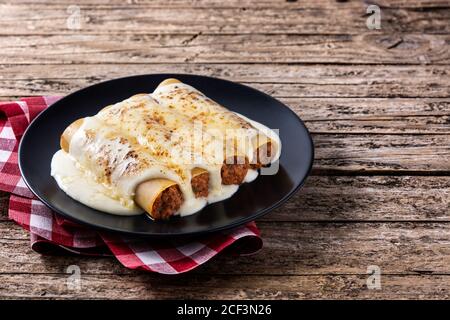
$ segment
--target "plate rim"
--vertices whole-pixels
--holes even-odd
[[[42,111],[29,123],[20,140],[18,150],[18,165],[21,176],[29,190],[42,202],[51,210],[72,221],[100,230],[122,234],[147,237],[163,238],[168,237],[181,237],[207,234],[232,229],[259,218],[267,214],[286,203],[305,183],[311,173],[315,157],[315,147],[311,134],[301,118],[290,108],[282,102],[266,93],[254,88],[241,83],[217,77],[202,75],[183,73],[150,73],[148,74],[140,74],[110,79],[95,83],[71,92],[52,104]],[[147,76],[176,77],[176,76],[204,78],[226,82],[235,85],[241,86],[275,100],[284,108],[288,110],[304,129],[311,146],[308,168],[305,175],[302,180],[296,187],[275,203],[255,214],[240,218],[230,224],[215,227],[204,230],[187,232],[173,233],[150,233],[143,231],[132,231],[124,229],[120,229],[119,227],[113,228],[107,226],[91,223],[67,214],[63,211],[55,207],[31,187],[29,182],[24,174],[22,160],[22,155],[23,143],[31,128],[36,125],[38,119],[45,116],[46,113],[60,103],[78,93],[91,88],[95,86],[102,85],[119,80],[124,81],[128,79]]]

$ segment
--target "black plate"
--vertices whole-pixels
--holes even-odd
[[[112,231],[151,236],[167,236],[190,235],[222,230],[238,226],[262,216],[280,205],[292,196],[305,180],[311,168],[313,160],[313,144],[309,133],[302,122],[293,111],[277,100],[255,89],[236,83],[220,79],[204,76],[173,74],[154,74],[128,77],[108,81],[93,85],[71,94],[60,100],[41,113],[30,125],[22,138],[19,150],[19,166],[26,183],[33,193],[49,207],[65,217],[87,225]],[[260,122],[273,129],[279,129],[282,146],[280,169],[276,175],[268,176],[260,176],[253,182],[242,185],[232,197],[224,201],[209,205],[199,212],[190,216],[172,219],[166,222],[155,222],[144,215],[129,217],[111,215],[90,208],[72,199],[65,194],[50,175],[50,164],[52,156],[59,148],[60,135],[67,126],[77,119],[95,114],[104,106],[121,101],[137,93],[152,92],[162,80],[173,77],[191,85],[228,108]]]

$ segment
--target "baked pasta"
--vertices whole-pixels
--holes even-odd
[[[90,207],[110,214],[129,215],[146,213],[154,219],[166,219],[175,215],[185,216],[197,212],[209,203],[224,200],[236,192],[240,184],[251,181],[257,177],[259,168],[277,160],[281,151],[281,144],[277,134],[263,125],[231,111],[215,102],[196,89],[175,79],[167,79],[160,84],[153,93],[135,95],[119,103],[105,107],[95,115],[77,120],[67,127],[62,134],[60,142],[61,149],[54,154],[51,165],[51,173],[61,189],[74,199]]]

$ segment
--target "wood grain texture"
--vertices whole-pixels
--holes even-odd
[[[285,34],[278,35],[242,34],[199,35],[195,37],[188,35],[164,35],[104,34],[96,35],[80,33],[69,36],[63,35],[34,35],[4,36],[0,37],[0,63],[40,64],[59,63],[138,63],[142,64],[157,63],[297,63],[380,64],[435,64],[448,65],[450,61],[450,53],[448,46],[450,35],[408,34],[401,35],[367,32],[356,35],[307,35]],[[30,50],[38,47],[41,50]]]
[[[450,111],[450,99],[424,99],[354,98],[282,98],[280,99],[293,109],[306,123],[311,133],[344,133],[361,134],[365,133],[380,134],[448,134],[450,129],[449,121]]]
[[[146,65],[120,64],[98,64],[94,65],[76,64],[26,65],[0,64],[0,96],[7,97],[30,95],[65,95],[70,92],[100,81],[137,74],[156,73],[187,73],[213,76],[240,82],[254,87],[278,98],[424,98],[450,98],[450,67],[432,65],[428,66],[347,66],[325,65],[280,65],[268,63],[269,64],[249,64],[245,65],[221,64],[150,64]],[[302,103],[303,99],[297,99],[296,104]],[[366,109],[363,104],[360,109]],[[448,110],[445,106],[439,107]],[[339,110],[339,105],[334,108]],[[403,110],[399,109],[397,114]]]
[[[67,274],[14,274],[0,276],[3,285],[0,289],[0,295],[7,299],[174,299],[227,299],[231,300],[250,299],[419,299],[448,299],[450,295],[449,277],[444,275],[419,275],[409,276],[386,275],[382,277],[382,290],[368,290],[366,286],[367,275],[290,276],[261,276],[231,275],[221,276],[199,275],[185,275],[170,278],[144,274],[127,276],[95,275],[84,276],[80,291],[69,290],[67,283]]]
[[[367,30],[367,3],[360,1],[306,0],[302,1],[254,0],[76,0],[80,11],[81,30],[67,28],[71,0],[17,0],[0,3],[0,96],[2,100],[34,95],[62,95],[100,81],[134,74],[157,73],[188,73],[215,76],[249,85],[278,98],[302,118],[312,133],[316,151],[313,173],[304,186],[289,202],[258,221],[265,243],[264,249],[254,256],[235,257],[230,250],[190,273],[173,278],[124,269],[115,259],[72,256],[41,256],[31,251],[27,233],[7,218],[8,193],[0,192],[0,298],[63,299],[133,298],[137,299],[170,298],[226,299],[385,298],[450,299],[450,83],[450,5],[447,0],[378,0],[374,2],[382,9],[381,30]],[[382,290],[368,290],[366,284],[368,265],[379,265],[382,272]],[[68,289],[66,268],[73,264],[80,266],[82,273],[82,291]]]
[[[400,172],[419,171],[431,173],[450,173],[450,148],[448,136],[444,135],[379,135],[359,134],[354,135],[340,134],[329,135],[325,134],[312,134],[315,148],[314,173],[319,174],[324,174],[336,171],[364,173],[372,172],[377,173],[384,171],[396,171]]]
[[[365,274],[368,265],[378,265],[384,274],[408,274],[430,273],[450,275],[450,249],[448,245],[448,238],[450,234],[450,223],[379,223],[316,223],[294,222],[275,222],[259,221],[258,224],[265,239],[265,247],[257,254],[249,256],[233,257],[230,252],[221,254],[208,263],[191,272],[192,274],[211,275],[243,274],[294,275]],[[0,274],[25,273],[64,273],[68,265],[77,264],[86,274],[137,274],[121,266],[112,258],[99,258],[72,256],[41,256],[31,251],[27,245],[28,241],[22,229],[11,222],[1,222],[0,227],[2,234],[0,241]],[[335,254],[338,247],[339,254]]]
[[[319,221],[329,222],[334,221],[350,222],[375,221],[389,222],[394,221],[449,221],[450,203],[450,177],[398,176],[381,176],[377,177],[351,176],[311,176],[307,181],[304,187],[291,200],[271,214],[262,219],[266,221],[302,221],[306,222]]]
[[[281,1],[255,2],[249,1],[214,2],[202,1],[162,2],[158,1],[126,3],[124,1],[106,2],[100,5],[95,1],[77,1],[76,5],[80,12],[81,31],[85,34],[113,33],[148,34],[162,34],[178,33],[193,34],[248,33],[283,34],[358,34],[368,30],[366,26],[366,10],[369,5],[361,1],[338,2],[334,1],[299,1],[295,2]],[[20,1],[3,5],[1,9],[3,14],[9,18],[0,20],[0,29],[2,34],[52,34],[56,33],[75,34],[79,31],[67,28],[67,20],[73,12],[68,7],[75,4],[69,1],[43,2]],[[389,2],[377,3],[382,9],[382,30],[392,32],[445,33],[450,31],[448,4],[443,1],[435,3],[426,10],[420,10],[420,2],[411,2],[412,7],[400,2],[393,5]]]
[[[223,7],[230,8],[249,6],[269,8],[273,7],[280,8],[285,8],[285,7],[302,9],[307,8],[346,6],[359,7],[366,2],[358,0],[348,1],[310,0],[295,1],[265,0],[253,1],[255,0],[229,0],[225,2],[221,0],[125,0],[80,0],[76,2],[81,5],[94,6],[109,6],[123,8],[132,5],[156,8],[162,7],[179,8],[187,7],[198,8],[219,8]],[[448,4],[447,0],[378,0],[373,2],[383,8],[398,8],[421,9],[427,10],[434,9],[438,10],[444,8]],[[14,4],[37,4],[60,5],[69,5],[74,3],[70,0],[14,0]]]

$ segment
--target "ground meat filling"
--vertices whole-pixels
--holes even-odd
[[[230,185],[235,184],[237,185],[242,183],[244,179],[247,174],[249,167],[248,159],[246,157],[244,161],[238,161],[238,157],[235,156],[233,163],[223,163],[221,170],[222,184],[226,185]]]
[[[272,144],[269,140],[269,142],[260,147],[256,150],[256,163],[252,163],[251,166],[252,169],[258,169],[264,166],[268,166],[269,165],[273,155],[272,154]]]
[[[191,179],[191,186],[195,195],[196,198],[202,197],[206,197],[208,196],[209,186],[209,174],[207,171],[196,176]]]
[[[155,220],[162,219],[167,219],[171,216],[178,211],[183,201],[183,197],[181,191],[177,185],[173,185],[164,190],[156,199],[153,205],[152,212],[152,216]]]

